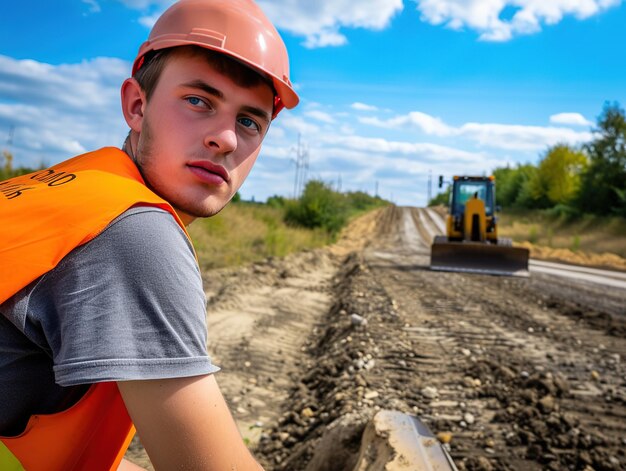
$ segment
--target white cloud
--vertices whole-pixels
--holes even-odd
[[[480,33],[480,39],[488,41],[507,41],[516,35],[536,33],[541,30],[542,24],[551,25],[560,22],[564,16],[573,16],[578,19],[585,19],[612,7],[620,5],[622,0],[414,0],[423,20],[435,25],[443,24],[452,29],[459,30],[466,27]],[[505,9],[514,10],[512,17]]]
[[[281,126],[285,128],[290,130],[295,131],[304,135],[314,135],[320,132],[320,128],[316,125],[310,123],[299,116],[293,115],[288,115],[283,118],[281,116]]]
[[[30,60],[18,60],[0,55],[0,129],[15,128],[12,146],[17,165],[30,166],[38,165],[42,161],[51,164],[85,151],[107,145],[121,145],[127,129],[122,117],[119,102],[119,87],[130,71],[130,64],[119,59],[99,58],[77,64],[52,65]]]
[[[358,119],[361,123],[389,129],[399,128],[407,126],[416,127],[426,134],[438,136],[448,136],[453,135],[456,131],[451,127],[444,123],[440,118],[434,117],[424,113],[415,111],[408,114],[394,117],[386,120],[382,120],[376,117],[359,117]]]
[[[442,161],[442,159],[469,162],[484,159],[483,154],[431,143],[417,142],[394,141],[383,138],[366,137],[354,135],[350,136],[334,135],[328,135],[319,137],[319,141],[334,146],[339,145],[345,148],[360,151],[368,151],[368,157],[366,161],[376,160],[371,153],[378,155],[383,154],[411,156],[422,159]]]
[[[289,0],[258,1],[262,8],[279,29],[290,32],[296,35],[305,37],[305,46],[310,48],[341,45],[347,43],[347,38],[340,32],[341,28],[361,28],[379,30],[387,27],[393,16],[402,10],[403,6],[402,0],[365,0],[357,2],[350,0],[300,2]]]
[[[550,122],[556,124],[570,125],[579,126],[590,126],[594,124],[583,116],[579,113],[561,113],[550,116]]]
[[[466,123],[460,129],[460,134],[469,139],[478,142],[481,146],[518,151],[540,151],[546,148],[560,143],[577,144],[590,141],[593,136],[591,132],[578,132],[568,128],[558,127],[548,127],[483,123]]]
[[[577,144],[591,140],[592,136],[591,132],[580,132],[564,127],[548,127],[491,123],[466,123],[459,127],[454,127],[447,124],[441,119],[422,112],[416,111],[384,120],[376,117],[358,117],[359,122],[370,125],[387,129],[415,128],[427,135],[439,137],[459,137],[471,140],[485,147],[523,151],[538,151],[559,143]],[[567,118],[572,119],[568,114]],[[584,120],[583,116],[578,116]]]
[[[378,108],[376,106],[365,104],[360,102],[356,102],[351,105],[351,109],[352,108],[359,111],[376,111]]]
[[[89,10],[90,13],[98,13],[102,10],[100,6],[96,0],[82,0],[82,2],[86,4],[90,7]]]
[[[304,115],[312,118],[318,121],[329,124],[333,124],[337,121],[330,114],[319,110],[309,110],[304,112]]]

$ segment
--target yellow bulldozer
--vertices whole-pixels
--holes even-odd
[[[513,247],[510,239],[498,237],[495,198],[495,177],[461,176],[454,176],[450,193],[450,203],[446,223],[446,235],[436,236],[431,247],[431,270],[453,271],[515,276],[528,276],[529,251],[525,248]],[[444,185],[443,177],[439,178],[439,188]]]

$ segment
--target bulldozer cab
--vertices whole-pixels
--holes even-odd
[[[451,193],[451,211],[452,215],[462,215],[465,209],[465,206],[468,200],[475,197],[483,201],[485,205],[485,210],[486,216],[493,216],[495,209],[495,194],[493,181],[487,178],[479,177],[457,177],[453,185],[453,190]]]

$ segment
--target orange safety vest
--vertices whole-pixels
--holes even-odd
[[[169,204],[146,187],[138,170],[127,154],[116,148],[105,148],[81,155],[48,169],[0,182],[0,219],[2,226],[0,233],[0,304],[31,282],[52,269],[73,249],[92,240],[114,219],[132,206],[141,205],[157,206],[170,212],[185,232],[185,227]],[[24,432],[17,437],[0,437],[0,470],[51,471],[93,471],[116,470],[135,432],[115,382],[95,383],[75,405],[60,413],[32,416]]]

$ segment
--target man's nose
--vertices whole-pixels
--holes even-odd
[[[221,154],[227,155],[233,152],[237,147],[237,143],[236,124],[229,125],[222,123],[206,134],[204,142],[205,146]]]

